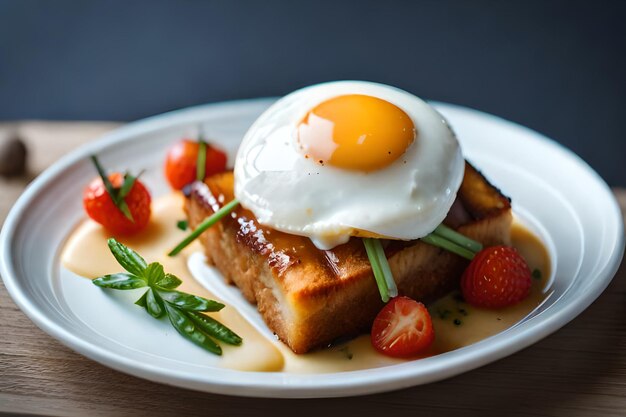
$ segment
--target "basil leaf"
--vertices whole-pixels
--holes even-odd
[[[215,354],[220,355],[222,354],[222,348],[216,343],[205,333],[197,328],[191,320],[187,317],[183,311],[166,303],[164,305],[169,319],[173,327],[184,337],[201,347]]]
[[[179,286],[182,282],[179,278],[172,274],[167,273],[169,274],[165,274],[163,278],[156,282],[156,286],[157,286],[163,289],[173,289]]]
[[[133,304],[146,308],[146,305],[147,291]]]
[[[148,285],[146,281],[142,278],[136,276],[132,274],[124,273],[117,273],[100,277],[93,280],[93,284],[103,288],[109,288],[121,290],[126,290],[144,287]]]
[[[196,312],[188,312],[187,315],[196,325],[199,328],[211,336],[226,343],[233,345],[240,345],[243,339],[227,327],[216,320],[204,314]]]
[[[146,296],[146,309],[150,315],[156,318],[163,316],[164,312],[164,307],[163,302],[158,295],[154,292],[152,288],[147,291]]]
[[[144,276],[147,280],[150,286],[151,285],[163,279],[165,275],[163,266],[160,263],[154,262],[149,264],[144,272]]]
[[[140,277],[144,276],[144,272],[147,267],[146,261],[141,256],[131,249],[115,240],[113,237],[108,240],[108,245],[113,255],[121,266],[130,273]]]
[[[163,300],[172,305],[187,311],[210,311],[214,312],[222,309],[224,305],[218,302],[201,297],[176,291],[159,291],[159,295],[163,298]]]

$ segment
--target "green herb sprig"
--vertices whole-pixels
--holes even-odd
[[[136,252],[111,237],[108,241],[108,246],[116,260],[126,271],[96,278],[93,283],[99,287],[120,290],[127,290],[148,287],[148,290],[134,303],[144,308],[152,316],[158,319],[166,315],[174,328],[184,337],[197,345],[214,354],[221,355],[223,351],[217,341],[236,346],[242,343],[241,337],[216,320],[201,312],[215,312],[224,308],[224,304],[198,296],[174,290],[181,284],[181,280],[173,274],[165,273],[163,266],[156,262],[149,264]]]
[[[132,214],[125,200],[125,198],[132,189],[137,177],[133,176],[127,172],[124,175],[124,181],[121,187],[118,188],[114,187],[104,169],[95,155],[91,155],[91,159],[95,166],[98,173],[102,180],[106,190],[116,206],[130,221],[134,222]]]
[[[396,296],[398,292],[393,275],[390,268],[380,239],[368,238],[364,238],[363,241],[382,300],[386,302],[392,297]],[[446,226],[441,224],[431,233],[420,239],[424,242],[456,254],[470,260],[482,249],[482,244],[465,236]]]
[[[389,299],[398,295],[398,290],[387,260],[381,240],[374,238],[364,238],[363,241],[374,275],[383,302],[389,301]]]
[[[204,232],[232,211],[239,205],[238,199],[234,199],[225,205],[198,225],[195,230],[182,241],[172,250],[168,254],[168,256],[174,256],[181,252],[183,249],[191,243]]]

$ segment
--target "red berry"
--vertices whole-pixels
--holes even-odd
[[[100,177],[93,180],[85,189],[83,195],[83,201],[86,212],[92,219],[100,224],[115,236],[130,235],[138,232],[145,228],[150,218],[151,212],[151,198],[147,189],[139,180],[135,180],[134,185],[124,199],[134,220],[128,219],[116,205],[108,193]],[[118,188],[122,186],[124,179],[122,174],[118,173],[112,173],[108,177],[114,187]]]
[[[392,298],[384,308],[378,314],[373,324],[371,334],[371,342],[376,350],[386,355],[396,357],[405,357],[414,355],[422,352],[430,346],[434,340],[434,331],[430,314],[424,305],[408,297],[401,296]]]
[[[188,184],[196,180],[197,174],[197,163],[199,148],[199,142],[188,139],[183,139],[172,146],[167,154],[165,165],[165,175],[172,188],[179,190]],[[206,150],[205,178],[209,176],[226,170],[227,158],[225,153],[208,144]]]
[[[477,307],[494,308],[502,308],[516,304],[526,298],[529,294],[531,286],[531,272],[526,262],[515,248],[506,246],[495,246],[486,248],[477,253],[463,274],[461,281],[461,287],[464,298],[470,304]]]

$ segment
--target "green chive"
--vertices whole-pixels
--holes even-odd
[[[201,138],[199,141],[199,149],[197,159],[197,168],[196,172],[198,181],[203,181],[205,177],[206,163],[207,144]]]
[[[398,290],[392,273],[381,241],[380,239],[374,239],[373,245],[374,245],[383,274],[388,289],[388,293],[391,298],[398,296]]]
[[[236,208],[239,203],[238,199],[234,199],[225,205],[212,215],[204,220],[191,234],[177,245],[167,256],[174,256],[181,252],[182,250],[197,238],[204,232]]]
[[[430,234],[421,238],[421,240],[424,242],[443,249],[449,251],[465,258],[469,260],[472,260],[475,254],[475,253],[468,249],[442,237],[438,235],[434,234]]]
[[[91,159],[95,166],[98,173],[102,180],[107,192],[116,206],[122,213],[127,218],[134,223],[134,220],[130,211],[124,199],[126,195],[130,190],[134,184],[135,178],[131,176],[129,179],[127,174],[124,179],[124,183],[121,190],[114,187],[110,181],[104,169],[95,155],[91,155]]]
[[[475,253],[479,252],[483,248],[482,244],[459,233],[441,223],[432,233],[450,241],[458,245],[466,248]]]
[[[378,239],[368,238],[363,238],[363,242],[367,253],[382,300],[385,303],[389,301],[390,297],[387,278],[385,276],[384,269],[381,264],[378,251],[383,248]]]

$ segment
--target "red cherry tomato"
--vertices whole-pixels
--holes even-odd
[[[378,314],[373,324],[371,334],[371,342],[376,350],[386,355],[396,357],[405,357],[414,355],[424,351],[434,342],[434,331],[430,314],[424,305],[408,297],[400,296],[392,298],[384,308]]]
[[[172,188],[179,190],[188,184],[196,180],[197,172],[197,161],[199,149],[199,143],[195,141],[187,139],[183,139],[172,146],[168,152],[165,164],[165,175]],[[207,144],[206,153],[205,178],[212,175],[226,170],[227,157],[225,153],[212,146]]]
[[[495,246],[486,248],[477,253],[463,274],[461,281],[461,287],[464,298],[470,305],[486,308],[503,308],[520,302],[529,295],[531,287],[531,272],[526,262],[515,248],[504,246]]]
[[[139,180],[135,180],[134,184],[127,196],[124,199],[134,220],[132,221],[125,216],[116,205],[108,193],[100,177],[93,180],[85,189],[83,195],[83,202],[86,212],[92,219],[100,224],[115,236],[119,236],[135,234],[145,228],[149,221],[151,213],[151,198],[147,189]],[[122,174],[118,173],[112,173],[108,177],[114,187],[117,188],[122,186],[124,179]]]

